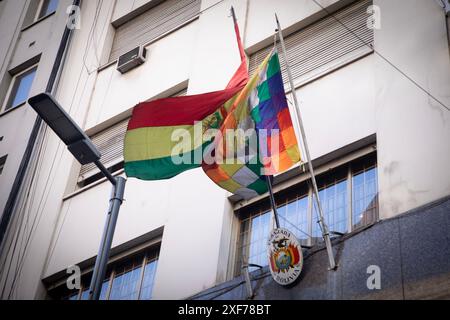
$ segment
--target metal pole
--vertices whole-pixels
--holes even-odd
[[[126,179],[120,176],[115,178],[113,185],[108,212],[102,237],[92,276],[90,285],[89,298],[91,300],[99,300],[103,280],[105,276],[112,242],[120,207],[123,201],[124,190]],[[108,170],[108,174],[111,176]],[[104,168],[103,165],[100,166]]]
[[[277,209],[273,193],[272,185],[271,180],[272,176],[266,176],[266,181],[268,188],[269,192],[269,196],[271,205],[274,215],[276,226],[276,228],[279,228],[280,226],[277,210]]]
[[[236,23],[237,23],[237,19],[235,13],[234,8],[235,7],[231,6],[230,11],[231,11],[231,15],[233,19],[233,22]]]
[[[322,233],[325,243],[328,254],[330,269],[333,270],[337,267],[336,266],[333,252],[328,228],[325,222],[322,207],[320,201],[317,185],[313,168],[310,155],[305,132],[302,120],[300,115],[300,111],[291,72],[289,65],[288,59],[283,36],[278,18],[276,14],[275,15],[277,25],[277,29],[282,49],[284,60],[285,60],[288,77],[296,111],[297,118],[301,133],[308,165],[309,170],[311,177],[315,199],[318,211],[319,217],[318,221],[322,229]]]
[[[247,299],[251,299],[253,296],[253,290],[252,286],[251,281],[249,270],[249,265],[247,264],[245,264],[242,268],[244,275],[245,282],[247,293]]]

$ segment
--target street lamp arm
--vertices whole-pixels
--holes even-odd
[[[109,171],[100,161],[101,160],[95,160],[94,163],[100,170],[104,175],[114,186],[117,184],[117,180],[114,177]]]

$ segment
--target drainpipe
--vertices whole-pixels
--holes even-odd
[[[42,123],[42,120],[38,115],[35,121],[22,159],[10,193],[6,203],[0,223],[0,257],[3,252],[4,244],[4,239],[7,232],[9,223],[12,217],[19,193],[29,165]],[[61,67],[63,58],[73,32],[73,28],[68,28],[66,24],[55,59],[46,87],[45,92],[51,93],[53,91],[55,83]],[[74,6],[80,6],[81,0],[74,0],[72,4]]]
[[[448,42],[449,48],[450,50],[450,1],[448,0],[447,0],[446,9],[445,8],[446,14],[446,27]]]

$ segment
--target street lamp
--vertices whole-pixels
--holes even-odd
[[[80,164],[94,163],[112,184],[112,188],[107,216],[102,237],[91,280],[89,295],[89,300],[98,300],[100,295],[101,286],[106,272],[107,264],[120,207],[123,201],[124,190],[126,181],[122,176],[114,177],[104,166],[100,161],[101,154],[100,153],[90,139],[68,114],[50,94],[46,93],[41,93],[28,99],[28,103],[67,146],[70,151]]]

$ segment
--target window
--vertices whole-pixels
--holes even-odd
[[[18,74],[13,77],[5,105],[4,110],[5,111],[12,108],[16,107],[26,102],[34,79],[37,68],[37,65],[32,67]]]
[[[377,176],[376,153],[374,152],[316,177],[319,190],[319,196],[324,213],[325,219],[330,231],[335,235],[352,231],[375,222],[378,217],[378,195]],[[308,182],[303,182],[284,190],[279,191],[275,196],[280,226],[288,229],[296,235],[302,245],[312,245],[323,240],[320,227],[317,222],[318,218],[312,188]],[[263,266],[267,265],[266,244],[270,230],[275,227],[271,212],[269,200],[266,198],[255,204],[240,209],[236,212],[240,220],[239,234],[237,244],[235,271],[236,276],[240,274],[242,266],[247,263],[253,263]]]
[[[297,238],[301,244],[308,245],[308,233],[306,232],[309,228],[308,215],[308,210],[309,202],[308,193],[295,196],[293,200],[286,200],[287,203],[278,207],[277,209],[280,225],[280,227],[290,229]]]
[[[121,55],[140,45],[146,45],[175,29],[188,22],[199,15],[201,2],[200,0],[166,0],[129,20],[119,25],[115,25],[116,29],[109,60],[110,62],[114,61]]]
[[[369,224],[371,222],[376,220],[378,207],[377,206],[378,201],[377,168],[374,164],[361,163],[357,166],[355,166],[352,176],[352,205],[353,211],[352,220],[352,224],[354,228]]]
[[[245,264],[249,264],[266,265],[266,245],[271,227],[271,210],[263,209],[258,212],[247,216],[241,221],[238,248],[239,253],[236,267],[240,269]]]
[[[317,179],[318,181],[319,196],[325,220],[327,223],[329,230],[334,232],[345,233],[348,231],[348,198],[349,198],[347,190],[348,186],[347,168],[343,168],[342,170],[336,170],[331,174]],[[312,242],[321,241],[322,239],[322,234],[319,223],[313,223]],[[314,222],[317,222],[318,218],[318,210],[317,210],[315,197],[313,194],[313,216]]]
[[[1,175],[5,165],[7,157],[7,155],[0,157],[0,175]]]
[[[152,291],[157,267],[159,247],[158,249],[152,249],[142,254],[137,255],[130,259],[120,262],[108,270],[106,278],[103,283],[100,294],[100,300],[148,300],[152,299]],[[87,300],[89,296],[90,276],[85,279],[82,279],[82,287],[78,290],[74,292],[68,292],[65,287],[61,295],[61,291],[53,294],[53,296],[59,297],[64,300]]]
[[[107,168],[112,172],[116,172],[124,168],[123,155],[123,143],[129,119],[127,118],[94,135],[90,136],[91,140],[101,153],[101,157],[100,160],[106,168]],[[82,165],[80,171],[78,178],[77,185],[81,188],[101,179],[104,177],[95,164],[91,163],[90,164]],[[172,95],[173,96],[182,96],[187,94],[187,87]]]
[[[36,18],[36,20],[38,20],[56,11],[58,4],[58,0],[41,0],[41,1]]]
[[[372,29],[367,28],[367,21],[370,16],[366,9],[372,4],[371,0],[361,0],[348,6],[308,26],[285,37],[286,50],[290,59],[290,65],[295,86],[305,83],[325,74],[361,57],[373,51],[372,47],[374,34]],[[273,47],[273,44],[252,54],[249,59],[249,70],[251,73],[257,68]],[[288,81],[284,59],[280,59],[281,68],[285,85]],[[278,49],[281,53],[281,45],[278,44]],[[340,20],[336,21],[335,17]]]

